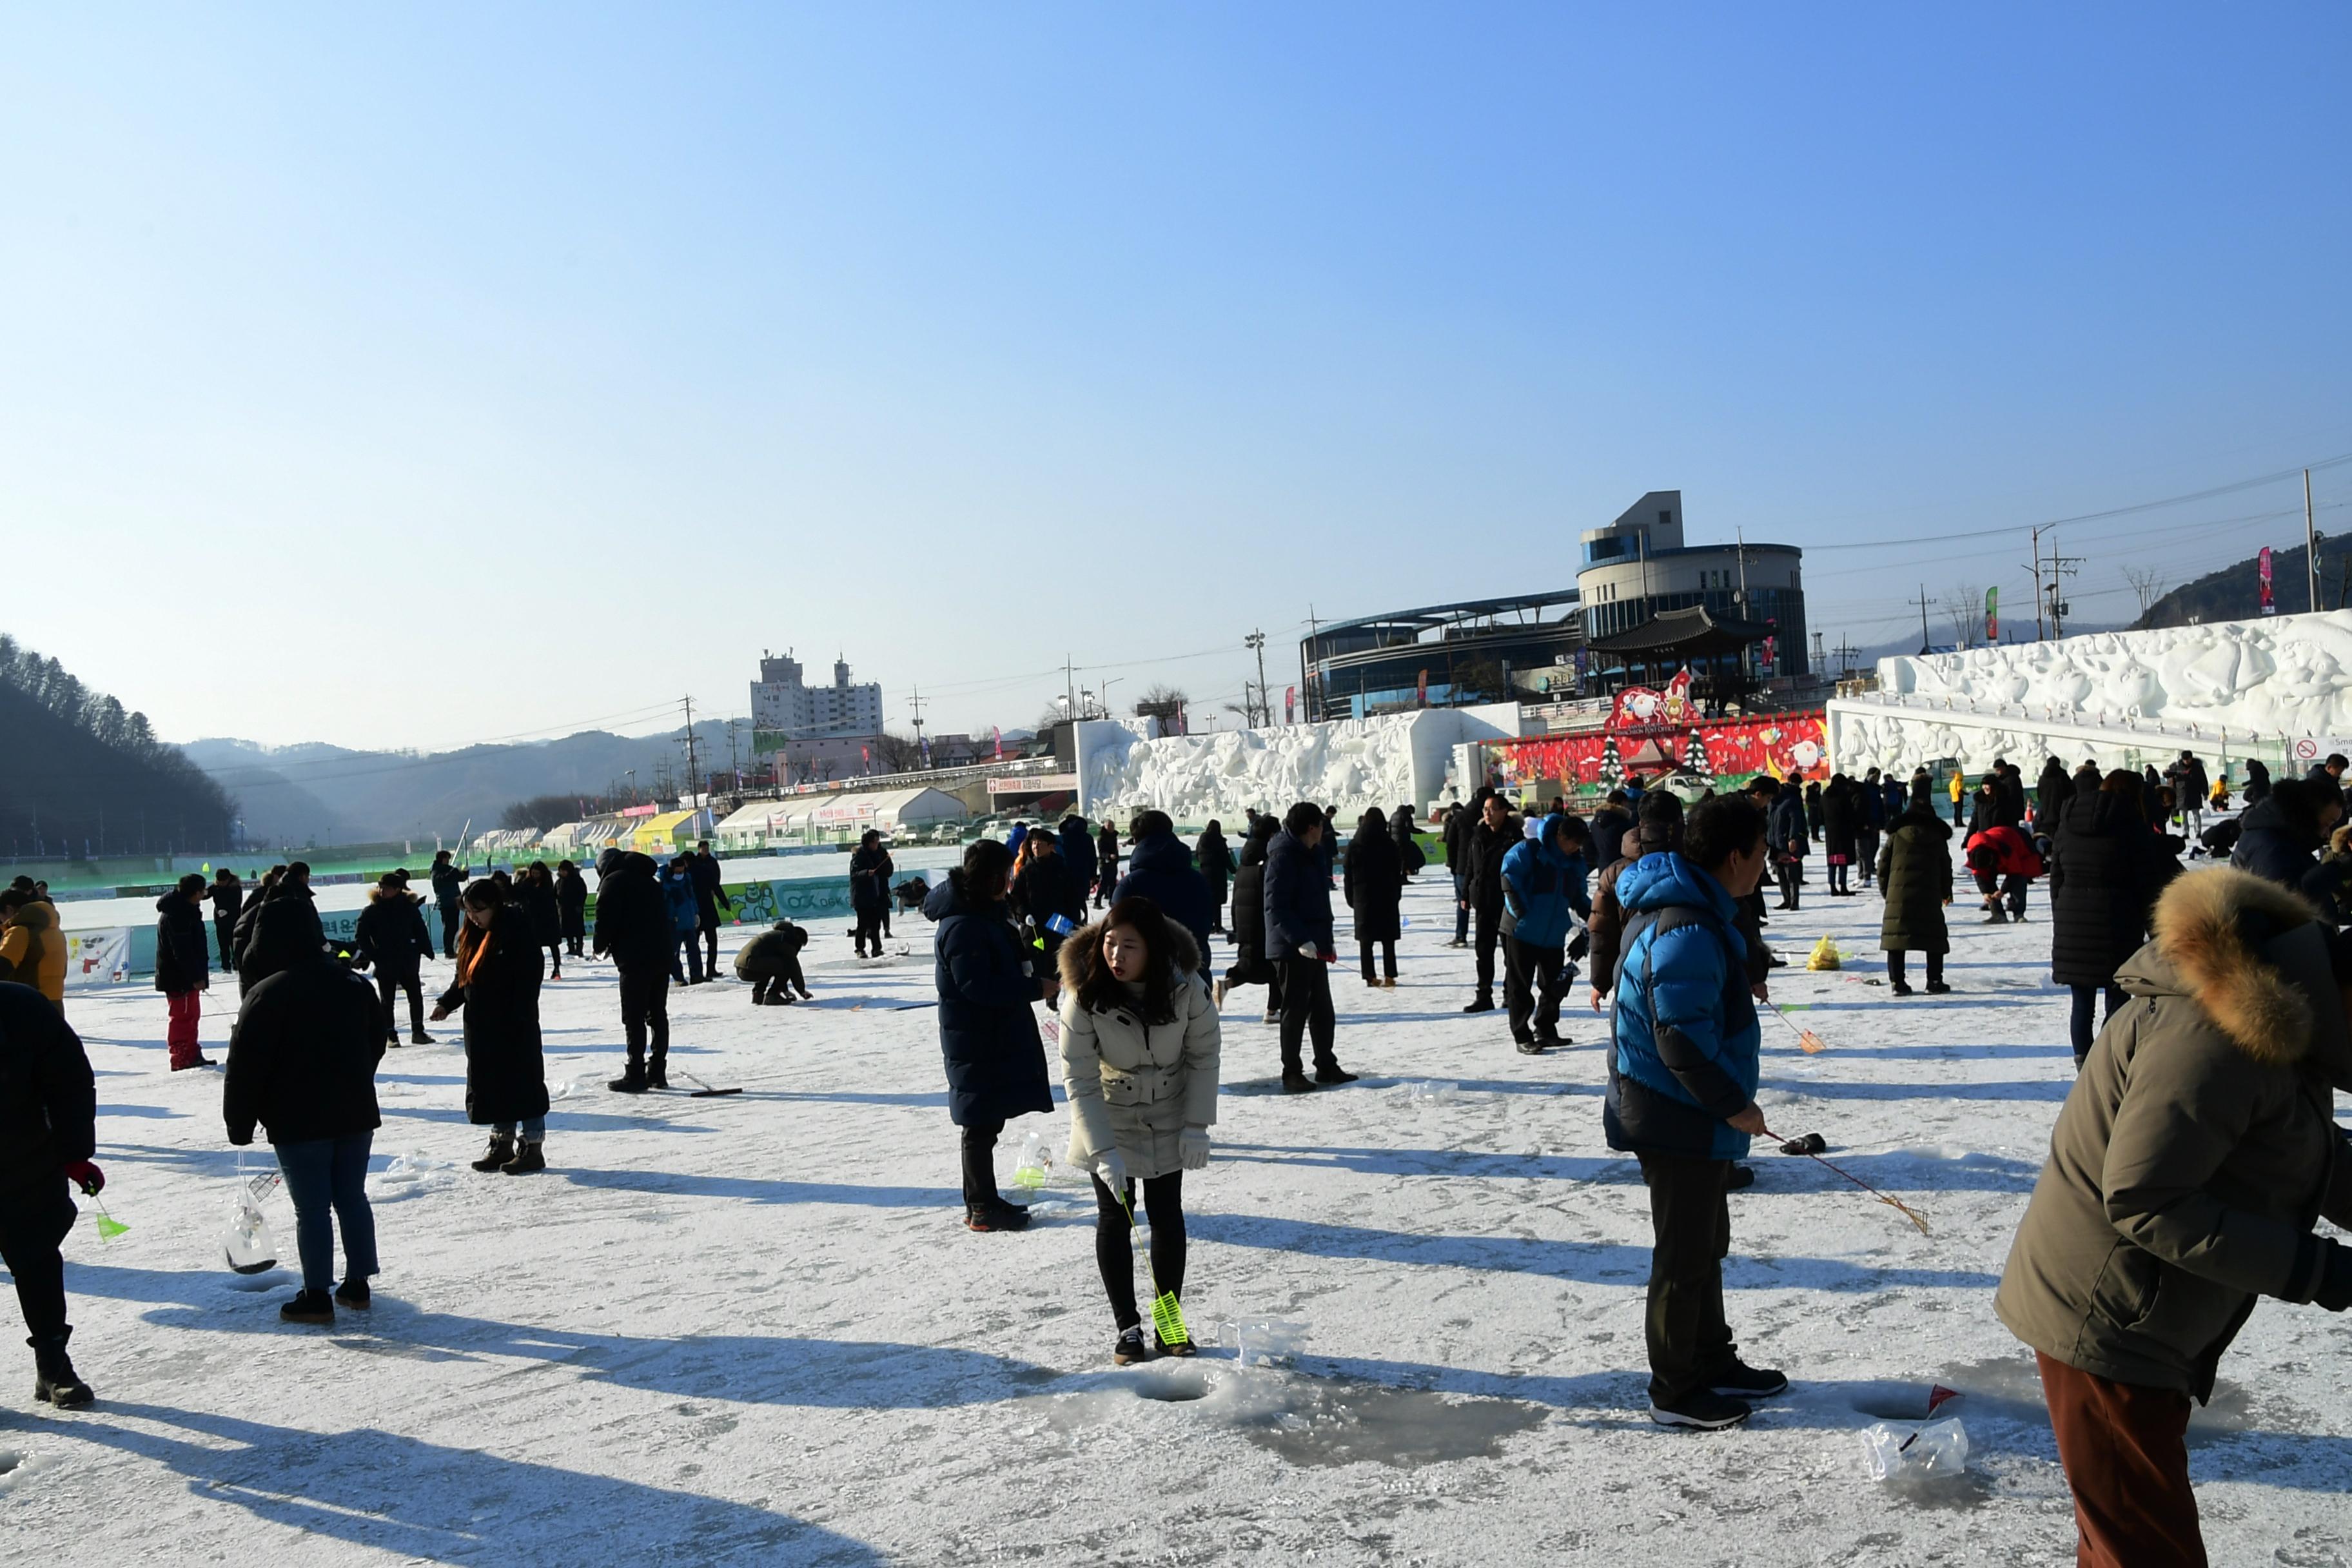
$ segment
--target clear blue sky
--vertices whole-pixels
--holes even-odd
[[[1242,634],[1263,626],[1289,669],[1304,619],[1570,584],[1576,538],[1653,488],[1682,489],[1695,542],[1732,533],[1822,546],[2015,524],[2166,496],[2352,450],[2350,8],[2330,4],[2238,7],[908,6],[223,8],[22,7],[0,58],[0,522],[7,567],[0,625],[152,715],[163,734],[437,746],[636,712],[689,689],[714,714],[737,713],[763,645],[883,679],[895,721],[919,679],[939,728],[1026,724],[1060,684],[1060,660],[1123,665],[1118,703],[1160,675],[1213,700],[1239,694]],[[2188,574],[2300,534],[2299,489],[2277,486],[2091,529],[2078,610],[2125,619],[2124,559]],[[1863,644],[1900,635],[1913,584],[1996,583],[2026,605],[2021,542],[1811,555],[1814,625]],[[2323,506],[2352,500],[2350,467],[2321,476]]]

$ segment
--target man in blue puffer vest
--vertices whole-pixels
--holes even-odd
[[[1755,891],[1768,859],[1764,814],[1743,795],[1702,800],[1688,815],[1681,851],[1644,855],[1616,883],[1627,921],[1613,991],[1612,1042],[1603,1122],[1610,1147],[1636,1154],[1650,1194],[1654,1241],[1645,1319],[1652,1419],[1663,1425],[1716,1430],[1747,1419],[1751,1399],[1773,1397],[1788,1387],[1782,1374],[1740,1362],[1723,1312],[1721,1265],[1730,1247],[1727,1186],[1733,1165],[1766,1124],[1753,1099],[1759,1078],[1760,1028],[1744,963],[1745,942],[1735,927],[1735,901]]]
[[[1581,819],[1563,812],[1528,819],[1528,837],[1507,851],[1502,862],[1507,1009],[1511,1036],[1522,1054],[1537,1054],[1567,1043],[1557,1031],[1561,999],[1576,979],[1576,967],[1565,962],[1573,923],[1570,913],[1589,921],[1588,868],[1591,853],[1591,833]]]

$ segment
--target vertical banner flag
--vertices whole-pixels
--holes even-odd
[[[1984,637],[1988,646],[1997,645],[1999,641],[1999,630],[1998,591],[1997,587],[1987,588],[1984,613]]]
[[[1003,753],[1001,727],[992,727],[995,759],[1002,761]]]
[[[1425,667],[1419,671],[1416,688],[1416,707],[1426,707],[1428,699],[1428,671]]]
[[[2258,567],[2261,613],[2265,616],[2275,614],[2273,584],[2273,553],[2270,547],[2265,546],[2259,552]]]
[[[1297,687],[1288,685],[1286,689],[1285,708],[1285,721],[1286,725],[1295,722],[1295,707],[1297,696]]]

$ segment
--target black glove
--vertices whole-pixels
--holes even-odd
[[[2315,1303],[2332,1312],[2342,1312],[2352,1308],[2352,1249],[2337,1243],[2324,1243],[2326,1249],[2320,1280],[2312,1296]]]

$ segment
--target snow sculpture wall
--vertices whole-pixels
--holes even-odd
[[[2045,752],[2120,765],[2138,756],[2188,749],[2211,753],[2284,755],[2296,738],[2352,735],[2352,612],[2337,611],[2139,632],[2120,632],[1879,661],[1879,694],[1831,704],[1830,741],[1835,765],[1843,771],[1908,766],[1930,757],[1958,757],[1972,772],[2001,755],[2024,763]]]
[[[1253,806],[1278,814],[1297,799],[1338,805],[1343,821],[1374,805],[1386,812],[1401,803],[1424,807],[1439,795],[1454,747],[1467,741],[1503,738],[1518,732],[1516,704],[1486,708],[1432,710],[1367,719],[1147,740],[1115,721],[1077,726],[1079,809],[1088,816],[1118,819],[1147,806],[1166,810],[1181,823],[1196,824],[1214,816],[1231,824]]]

